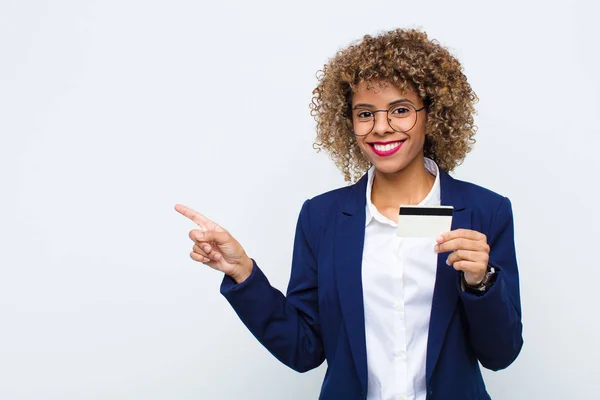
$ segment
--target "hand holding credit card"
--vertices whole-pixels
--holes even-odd
[[[453,206],[425,206],[401,205],[399,211],[397,237],[438,237],[441,233],[450,231],[452,222]]]

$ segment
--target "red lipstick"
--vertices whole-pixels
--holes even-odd
[[[376,155],[381,157],[385,157],[390,156],[394,154],[399,151],[403,144],[405,140],[400,141],[386,142],[378,142],[368,143],[371,148]]]

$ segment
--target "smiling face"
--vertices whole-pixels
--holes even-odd
[[[379,82],[361,82],[352,96],[352,124],[355,133],[364,135],[356,137],[357,142],[363,153],[377,170],[383,173],[393,173],[403,170],[407,167],[423,163],[423,150],[426,133],[426,110],[422,101],[415,91],[409,88],[404,91],[391,84],[381,86]],[[386,118],[386,112],[381,110],[388,110],[388,122]]]

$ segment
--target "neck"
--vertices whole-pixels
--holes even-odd
[[[394,173],[384,173],[376,170],[371,193],[371,200],[378,209],[391,207],[397,209],[401,205],[417,205],[425,198],[430,191],[435,181],[435,177],[427,171],[424,165],[424,159],[421,153],[411,163],[401,170]]]

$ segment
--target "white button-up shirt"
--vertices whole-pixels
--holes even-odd
[[[368,170],[368,183],[366,193],[366,227],[362,266],[363,299],[364,303],[368,373],[368,400],[424,400],[426,396],[426,360],[428,332],[437,264],[437,253],[433,252],[437,238],[400,238],[396,236],[397,223],[382,215],[372,203],[371,193],[374,176],[374,166]],[[431,190],[420,205],[440,205],[440,183],[438,166],[431,159],[425,158],[425,166],[436,178]]]

